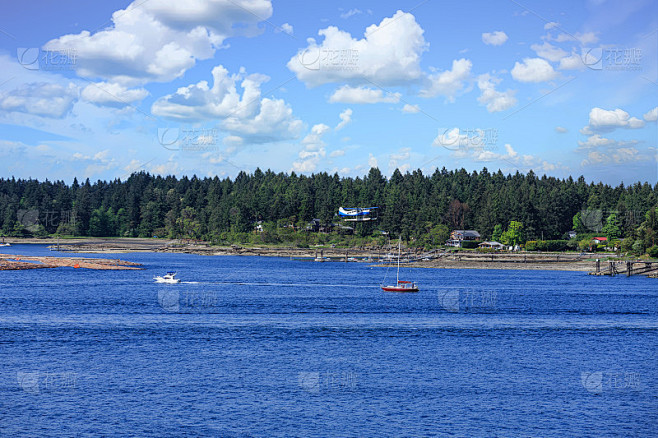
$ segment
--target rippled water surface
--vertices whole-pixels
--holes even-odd
[[[658,281],[641,277],[602,278],[567,272],[407,269],[400,275],[421,284],[419,294],[390,294],[379,289],[387,270],[362,263],[315,263],[276,258],[143,253],[104,256],[144,263],[142,271],[95,271],[67,268],[0,272],[0,436],[431,436],[658,436]],[[54,255],[41,246],[16,245],[1,253]],[[183,282],[176,285],[155,284],[152,277],[175,269]]]

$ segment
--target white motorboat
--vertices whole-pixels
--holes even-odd
[[[154,277],[155,282],[160,283],[169,283],[173,284],[176,283],[180,283],[180,279],[176,278],[176,272],[168,272],[163,276],[158,276]]]

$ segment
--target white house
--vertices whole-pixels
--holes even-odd
[[[495,241],[484,241],[477,246],[480,248],[491,248],[495,249],[500,250],[504,249],[505,247],[502,243]]]

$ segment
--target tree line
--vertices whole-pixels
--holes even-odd
[[[376,168],[372,168],[365,177],[341,177],[337,174],[319,173],[308,176],[257,170],[252,173],[241,172],[234,178],[213,178],[158,176],[143,172],[133,174],[126,180],[73,182],[70,186],[62,181],[26,179],[0,179],[0,231],[7,236],[32,235],[52,235],[192,238],[220,242],[243,238],[254,233],[254,223],[262,223],[264,242],[281,240],[283,235],[303,232],[306,222],[316,218],[324,223],[339,222],[337,207],[378,207],[378,221],[368,224],[356,224],[356,235],[363,237],[383,232],[408,240],[436,245],[444,243],[446,235],[451,229],[475,229],[487,238],[517,231],[508,229],[512,222],[522,224],[523,240],[562,239],[570,229],[582,233],[604,233],[641,242],[644,249],[655,244],[654,235],[658,184],[641,183],[613,186],[601,183],[587,183],[584,177],[561,179],[529,173],[503,174],[500,170],[491,174],[485,167],[479,172],[441,169],[425,176],[420,170],[403,173],[397,170],[388,179]]]

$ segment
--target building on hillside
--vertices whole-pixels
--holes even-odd
[[[352,227],[342,225],[338,225],[336,228],[340,234],[351,235],[354,233],[354,228]]]
[[[354,234],[354,228],[337,223],[322,223],[320,219],[312,219],[305,228],[305,231],[309,232],[322,233],[330,233],[335,231],[341,234]]]
[[[603,244],[607,243],[607,237],[594,237],[592,240],[592,244]]]
[[[312,219],[307,225],[305,229],[305,231],[314,232],[318,232],[320,231],[321,223],[320,219]]]
[[[450,235],[450,239],[446,241],[446,246],[461,247],[463,241],[479,241],[481,237],[478,231],[472,230],[453,230]]]
[[[504,249],[505,247],[502,243],[495,241],[484,241],[477,246],[480,248],[489,248],[493,249],[500,250]]]
[[[572,239],[576,237],[577,235],[576,231],[574,231],[572,230],[567,233],[569,239]]]

